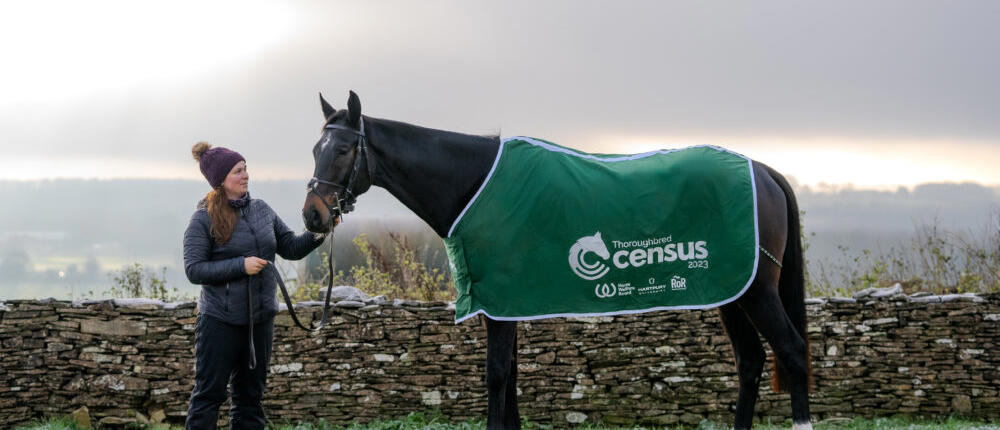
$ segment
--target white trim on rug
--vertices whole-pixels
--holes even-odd
[[[497,166],[504,146],[508,141],[519,140],[553,151],[603,162],[613,162],[635,160],[658,154],[666,154],[691,148],[704,147],[726,152],[736,155],[747,161],[749,170],[753,201],[754,233],[754,259],[753,268],[746,284],[738,293],[727,299],[712,304],[698,305],[662,306],[636,310],[628,310],[594,313],[562,313],[517,317],[511,317],[493,316],[481,309],[455,320],[456,325],[474,316],[481,314],[491,319],[501,321],[526,321],[562,317],[596,317],[635,314],[664,310],[682,310],[709,309],[719,307],[735,301],[747,291],[755,278],[759,266],[760,254],[758,205],[756,187],[755,173],[752,160],[742,154],[720,147],[712,145],[698,145],[668,150],[659,150],[636,154],[617,157],[599,157],[592,154],[581,153],[565,148],[557,146],[528,137],[517,136],[502,139],[494,164],[480,188],[460,214],[449,231],[449,237],[465,213],[477,198],[492,176]]]

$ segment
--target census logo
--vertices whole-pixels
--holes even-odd
[[[612,265],[619,270],[627,270],[648,265],[691,260],[706,260],[709,256],[708,241],[673,242],[672,235],[627,241],[610,240],[616,250],[612,254],[599,231],[594,234],[580,238],[569,248],[568,263],[573,273],[585,280],[597,280],[608,274]],[[680,277],[678,286],[671,285],[674,290],[686,289],[685,280]]]

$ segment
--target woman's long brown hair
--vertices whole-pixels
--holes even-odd
[[[225,244],[229,240],[233,233],[237,220],[237,215],[235,209],[230,206],[226,195],[221,186],[210,191],[205,198],[206,206],[211,221],[210,232],[211,235],[219,245]]]

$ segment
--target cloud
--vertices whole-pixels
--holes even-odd
[[[809,4],[782,1],[736,5],[672,2],[514,2],[491,4],[460,2],[299,3],[279,44],[262,44],[255,53],[176,79],[146,79],[119,90],[101,90],[58,100],[0,101],[0,157],[118,158],[183,166],[190,145],[201,139],[237,149],[261,163],[262,170],[284,173],[312,169],[308,149],[317,138],[320,115],[315,93],[322,91],[340,107],[349,88],[359,91],[367,114],[431,127],[466,132],[534,135],[574,146],[596,135],[705,136],[854,139],[872,143],[937,140],[1000,155],[1000,80],[1000,57],[992,54],[1000,30],[995,21],[1000,5],[994,2],[941,3],[928,1],[848,2]],[[825,144],[802,139],[802,145],[820,148]]]

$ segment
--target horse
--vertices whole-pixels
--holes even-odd
[[[329,232],[341,215],[352,210],[357,197],[374,185],[385,189],[424,221],[442,238],[448,237],[449,229],[486,179],[500,148],[499,136],[479,136],[426,128],[405,123],[362,115],[360,98],[351,90],[346,109],[336,110],[319,94],[325,122],[319,139],[312,149],[315,162],[314,175],[309,184],[303,209],[303,219],[307,229],[314,232]],[[751,429],[766,354],[760,336],[768,342],[775,355],[771,384],[775,392],[789,392],[791,401],[794,430],[811,429],[808,395],[812,377],[806,326],[803,262],[798,208],[791,186],[781,174],[764,164],[752,160],[752,173],[757,196],[760,246],[771,260],[763,260],[745,293],[736,300],[718,307],[724,329],[732,344],[739,384],[733,429]],[[486,383],[488,391],[487,429],[520,429],[517,395],[517,322],[486,318],[487,340]],[[578,247],[603,246],[583,242]]]

